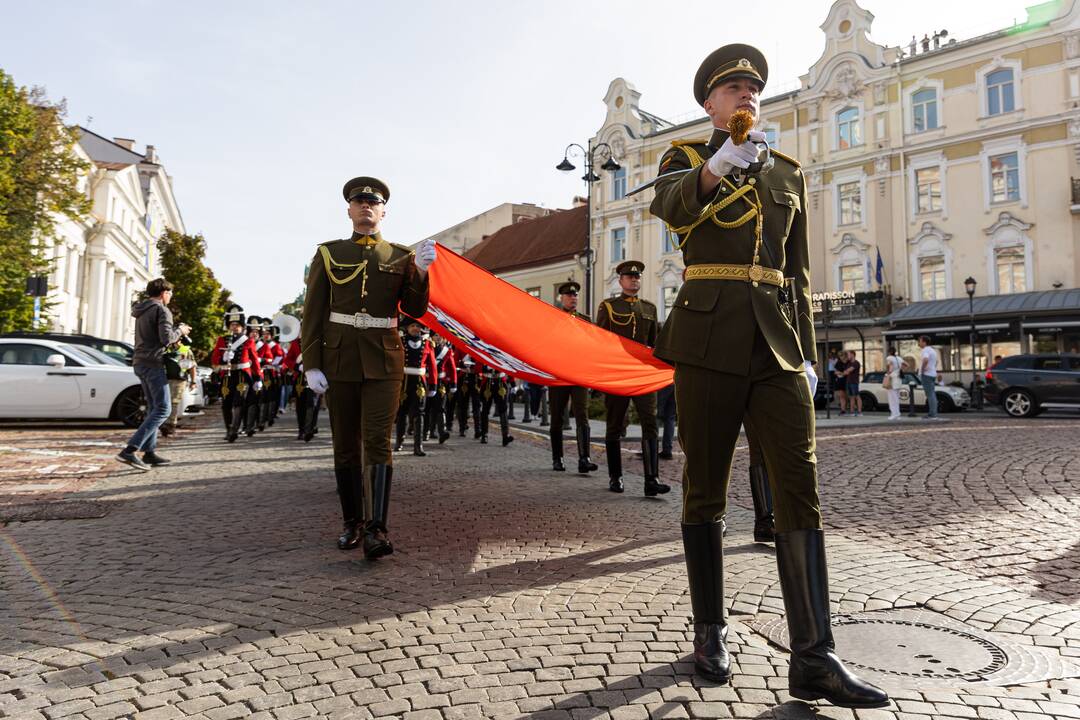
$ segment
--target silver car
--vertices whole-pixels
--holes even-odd
[[[888,408],[888,391],[882,385],[884,373],[879,371],[867,373],[860,384],[859,393],[862,400],[864,412]],[[968,409],[971,404],[970,395],[965,389],[948,385],[937,385],[935,392],[938,402],[939,412],[954,412]],[[899,393],[902,408],[906,408],[910,402],[909,388],[911,384],[915,384],[915,405],[926,409],[926,396],[918,376],[913,373],[903,373]]]

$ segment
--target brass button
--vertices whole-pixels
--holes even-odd
[[[753,281],[752,283],[753,287],[758,287],[759,285],[760,284],[756,281]]]
[[[746,181],[751,185],[755,185],[756,183],[756,178],[752,177],[751,177]]]
[[[689,303],[689,301],[688,300],[684,300],[684,305],[688,305]]]

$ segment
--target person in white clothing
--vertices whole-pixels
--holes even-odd
[[[938,404],[936,394],[936,387],[938,363],[938,353],[930,344],[930,338],[924,335],[919,338],[919,345],[921,349],[920,364],[920,376],[923,388],[927,401],[928,414],[924,417],[928,419],[938,419]]]
[[[888,379],[887,395],[890,412],[889,420],[895,420],[901,418],[900,403],[901,372],[906,368],[906,364],[897,354],[896,347],[890,346],[886,362],[885,375]]]

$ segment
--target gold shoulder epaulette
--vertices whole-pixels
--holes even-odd
[[[801,167],[800,162],[794,158],[779,151],[775,149],[770,147],[770,152],[771,154],[783,159],[794,165],[796,168]]]
[[[319,244],[322,246],[328,246],[334,243],[343,242],[343,240],[341,239],[333,239],[335,240],[329,240]]]

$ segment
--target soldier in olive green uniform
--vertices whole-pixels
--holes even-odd
[[[590,460],[590,427],[588,423],[588,389],[578,386],[549,386],[550,434],[552,451],[553,471],[565,471],[563,460],[563,428],[565,416],[568,402],[574,415],[578,452],[578,472],[584,474],[598,469],[597,465]],[[588,317],[576,312],[578,294],[580,290],[580,284],[571,280],[558,287],[559,300],[561,309],[579,319],[589,323]],[[526,396],[526,413],[528,413],[529,398]]]
[[[760,93],[768,76],[765,58],[753,47],[739,44],[722,47],[707,57],[695,77],[694,92],[715,125],[710,139],[677,144],[662,156],[652,211],[679,235],[687,277],[656,345],[655,356],[674,364],[680,440],[685,453],[683,536],[694,617],[694,651],[697,673],[723,683],[730,675],[730,659],[725,646],[722,527],[733,452],[744,415],[750,419],[770,476],[774,500],[777,560],[790,637],[789,691],[803,700],[824,699],[843,707],[878,707],[888,703],[888,695],[849,672],[834,652],[817,481],[810,362],[816,352],[810,297],[805,183],[798,163],[774,151],[775,160],[762,156],[763,132],[750,132],[749,141],[736,144],[725,129],[733,113],[745,109],[757,120]]]
[[[634,403],[642,430],[642,459],[645,477],[644,494],[650,497],[669,492],[670,486],[658,481],[658,439],[656,413],[656,392],[631,397],[609,394],[605,396],[606,418],[606,433],[605,438],[610,490],[619,493],[623,492],[620,440],[630,402]],[[657,335],[657,307],[652,303],[639,297],[641,271],[645,270],[643,262],[630,260],[620,263],[616,268],[623,293],[603,301],[597,311],[596,322],[598,326],[649,347],[655,347]]]
[[[345,184],[343,191],[354,230],[351,238],[322,243],[311,261],[301,331],[303,362],[308,385],[317,393],[325,393],[332,428],[335,472],[345,526],[337,546],[343,550],[358,546],[362,533],[365,556],[373,560],[393,551],[388,538],[387,517],[392,475],[390,437],[404,375],[403,345],[396,330],[399,310],[418,318],[426,312],[428,299],[427,268],[436,256],[433,242],[425,241],[415,254],[408,248],[384,241],[378,231],[390,193],[386,185],[373,177],[357,177]]]

